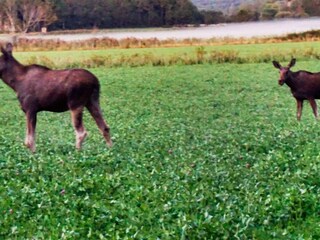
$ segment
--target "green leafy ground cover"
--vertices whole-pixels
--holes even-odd
[[[85,114],[85,121],[89,136],[80,152],[74,150],[74,136],[70,121],[70,114],[41,113],[38,118],[37,139],[37,152],[33,155],[23,147],[25,121],[14,93],[4,85],[0,84],[1,105],[0,103],[0,238],[11,239],[224,239],[316,239],[320,238],[319,215],[320,182],[319,123],[314,120],[309,105],[304,108],[301,124],[295,120],[295,102],[286,87],[280,88],[277,84],[278,74],[270,62],[257,64],[221,64],[185,66],[124,68],[99,68],[91,69],[101,80],[101,103],[104,114],[111,127],[115,146],[108,150],[89,114]],[[303,62],[298,60],[296,69],[303,68],[312,71],[320,70],[319,60]]]

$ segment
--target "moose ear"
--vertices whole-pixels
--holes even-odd
[[[274,61],[272,62],[275,68],[280,69],[281,67],[282,66],[278,63],[280,62]]]
[[[8,55],[12,55],[13,45],[11,43],[7,43],[5,47],[2,46],[1,49],[1,53],[2,51],[3,55],[8,56]]]
[[[294,57],[289,64],[288,67],[290,68],[294,66],[296,62],[296,60]]]

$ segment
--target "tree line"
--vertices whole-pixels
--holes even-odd
[[[196,7],[188,0],[93,0],[0,0],[0,27],[1,31],[18,32],[38,31],[41,27],[48,27],[52,30],[79,29],[98,28],[116,28],[139,27],[154,27],[179,25],[188,24],[200,24],[202,16]]]
[[[253,21],[286,17],[293,17],[316,16],[320,16],[320,0],[258,0],[243,4],[232,12],[227,14],[222,12],[213,10],[207,11],[204,10],[200,11],[194,6],[190,0],[84,0],[0,0],[0,29],[3,32],[21,32],[38,31],[43,27],[49,27],[50,30],[59,30],[101,28],[155,27],[166,27],[190,24],[211,24],[225,22],[230,22]]]
[[[240,22],[251,21],[268,20],[284,18],[299,18],[313,16],[320,16],[320,0],[256,0],[254,1],[250,1],[243,3],[237,8],[232,11],[229,15],[223,15],[224,19],[219,19],[223,21]]]

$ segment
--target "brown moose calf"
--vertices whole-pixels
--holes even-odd
[[[297,102],[297,118],[299,122],[302,114],[303,102],[304,100],[308,100],[313,110],[314,115],[316,119],[318,118],[317,105],[315,99],[320,99],[320,73],[313,73],[306,71],[301,71],[293,72],[289,69],[294,66],[296,62],[296,59],[292,59],[288,66],[286,67],[281,66],[277,61],[272,61],[275,68],[279,69],[280,74],[279,85],[287,84],[290,88],[293,96]]]

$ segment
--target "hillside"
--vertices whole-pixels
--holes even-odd
[[[191,0],[195,6],[197,6],[199,10],[208,10],[221,11],[227,16],[233,15],[232,16],[236,17],[230,21],[254,21],[259,19],[262,20],[269,20],[277,18],[291,18],[289,17],[298,18],[312,16],[320,16],[319,0]]]
[[[248,2],[248,0],[191,0],[195,6],[196,6],[201,10],[220,10],[224,12],[226,12],[233,8],[235,8],[239,6],[239,5],[243,3]]]

